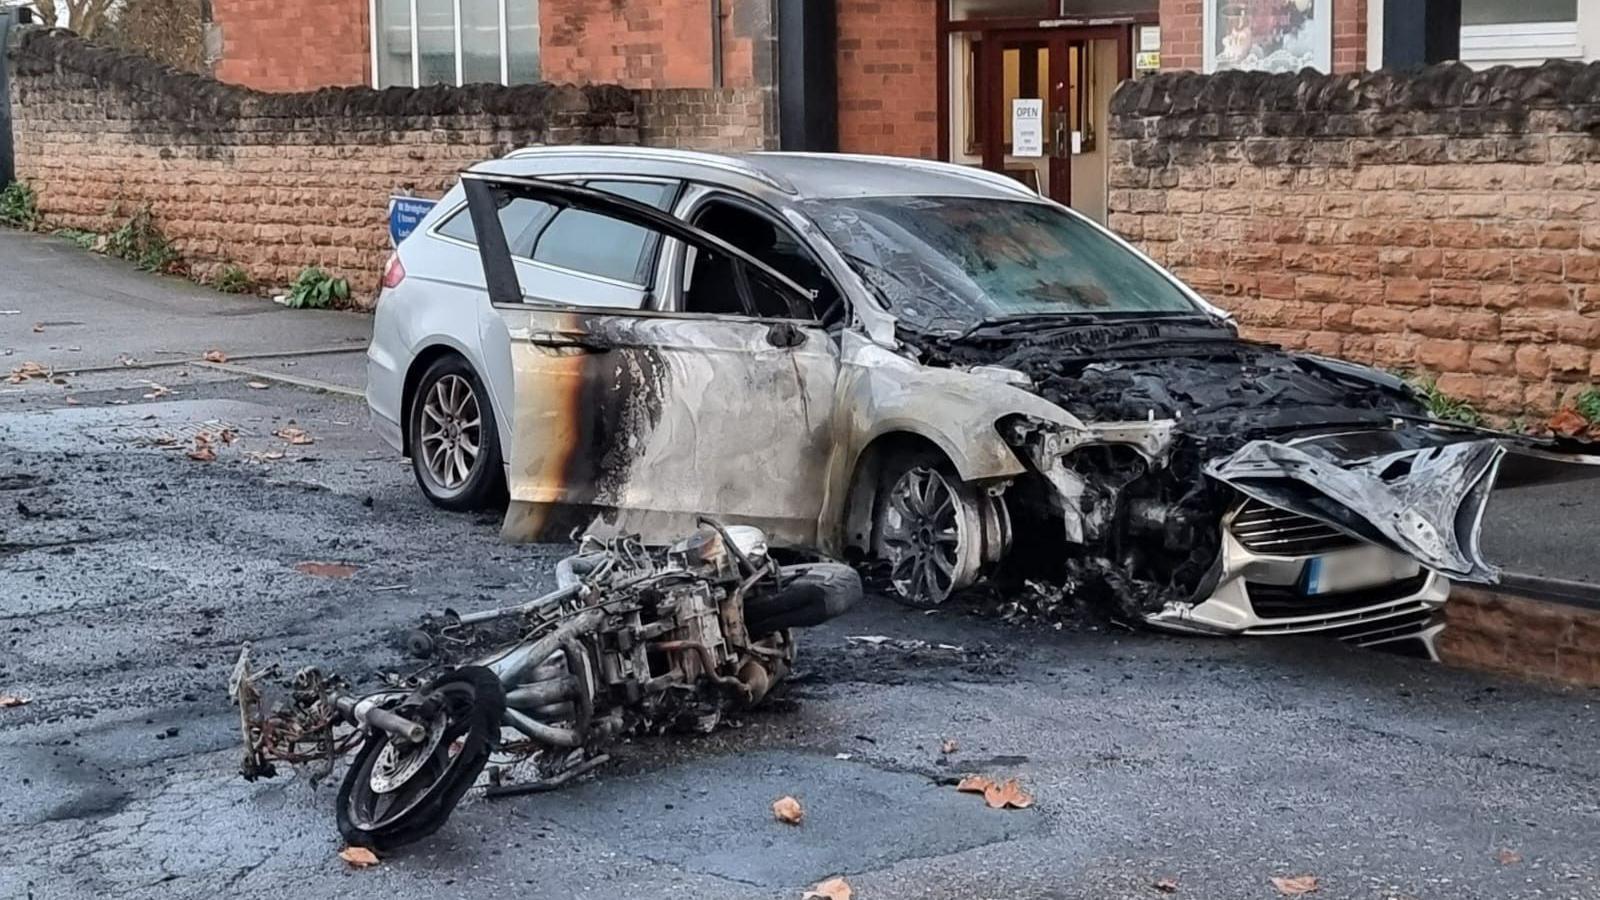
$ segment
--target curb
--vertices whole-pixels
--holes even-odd
[[[1511,573],[1504,573],[1498,585],[1473,585],[1482,590],[1499,592],[1532,599],[1572,606],[1594,611],[1600,611],[1600,585],[1558,578]]]

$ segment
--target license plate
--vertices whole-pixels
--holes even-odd
[[[1301,576],[1301,592],[1307,596],[1353,591],[1412,578],[1421,572],[1420,563],[1406,556],[1374,545],[1365,545],[1309,559],[1303,566]]]

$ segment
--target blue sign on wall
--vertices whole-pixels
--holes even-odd
[[[397,245],[412,233],[420,222],[436,205],[438,201],[419,198],[395,195],[391,197],[389,209],[389,230],[393,244]]]

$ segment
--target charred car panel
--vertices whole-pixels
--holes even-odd
[[[935,602],[991,573],[1045,560],[1048,575],[1127,618],[1177,630],[1256,634],[1322,630],[1365,644],[1427,636],[1453,577],[1493,578],[1476,545],[1477,526],[1508,437],[1478,435],[1429,421],[1421,401],[1397,378],[1363,367],[1240,339],[1227,317],[1109,232],[1006,181],[933,163],[776,154],[736,162],[691,154],[614,150],[575,162],[571,151],[525,151],[465,176],[491,314],[509,332],[511,384],[493,392],[509,434],[510,539],[567,538],[574,526],[602,521],[652,540],[680,532],[700,512],[766,528],[777,545],[880,557],[890,564],[891,582],[918,602]],[[643,310],[526,303],[495,217],[495,198],[514,194],[617,218],[660,232],[665,250]],[[626,155],[635,175],[687,183],[678,214],[690,218],[700,197],[731,192],[787,230],[819,265],[812,279],[788,279],[795,257],[740,244],[749,235],[709,233],[651,207],[536,175],[618,174],[600,164]],[[681,293],[694,252],[729,260],[743,308],[728,316],[685,311]],[[846,311],[836,318],[814,309],[800,282],[831,285]],[[778,309],[753,302],[756,281]]]

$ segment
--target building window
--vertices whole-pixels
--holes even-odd
[[[1461,10],[1460,59],[1478,69],[1499,65],[1536,65],[1550,59],[1584,59],[1584,48],[1580,36],[1578,0],[1463,0]]]
[[[1333,0],[1203,0],[1204,71],[1247,70],[1275,72],[1296,72],[1307,67],[1329,73],[1332,64]]]
[[[517,84],[539,81],[539,43],[538,0],[370,0],[372,28],[372,78],[375,87],[484,83]]]

